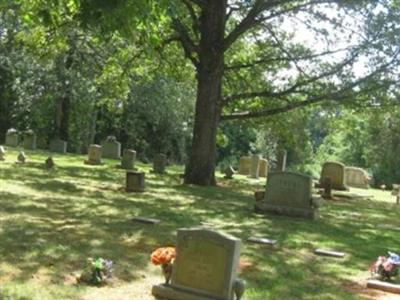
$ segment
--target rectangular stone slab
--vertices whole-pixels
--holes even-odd
[[[395,284],[381,281],[377,280],[368,280],[367,283],[367,287],[370,288],[376,289],[387,292],[398,294],[400,294],[400,284]]]
[[[157,224],[161,222],[161,220],[157,219],[142,217],[134,217],[132,220],[136,222],[144,223],[149,224]]]
[[[345,253],[336,251],[320,249],[317,249],[313,252],[318,255],[330,256],[334,257],[343,258],[345,255]]]
[[[260,244],[275,245],[277,242],[278,241],[266,238],[255,237],[251,237],[246,240],[249,242],[258,243]]]

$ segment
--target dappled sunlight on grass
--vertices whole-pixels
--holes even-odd
[[[0,162],[0,282],[5,294],[20,299],[153,299],[150,294],[151,286],[164,281],[159,268],[150,264],[149,255],[158,246],[174,245],[178,228],[184,227],[203,226],[228,232],[243,240],[241,276],[248,281],[247,299],[360,299],[363,291],[355,288],[351,283],[369,276],[367,270],[371,261],[390,250],[397,251],[400,231],[378,228],[383,224],[400,227],[399,209],[389,191],[365,190],[352,189],[351,192],[370,197],[326,202],[321,209],[321,218],[315,221],[289,218],[284,216],[260,215],[254,213],[254,191],[264,189],[265,177],[257,180],[238,175],[232,180],[226,180],[218,173],[219,186],[206,188],[182,184],[182,167],[170,166],[166,175],[150,174],[151,164],[138,164],[139,170],[146,172],[146,191],[142,193],[128,193],[124,191],[125,171],[117,168],[118,161],[106,160],[103,166],[83,165],[86,155],[53,155],[57,169],[50,171],[44,169],[44,160],[51,154],[44,151],[26,151],[28,162],[25,166],[15,164],[18,152],[8,148],[6,162]],[[80,272],[87,258],[97,256],[112,259],[115,263],[115,283],[111,286],[99,288],[75,284],[75,274]],[[316,248],[327,248],[345,252],[345,258],[337,259],[315,256],[312,251]],[[278,245],[270,246],[246,243],[247,238],[251,235],[276,239]],[[143,216],[162,219],[159,225],[149,225],[133,222],[133,216]],[[341,288],[344,283],[353,288]]]

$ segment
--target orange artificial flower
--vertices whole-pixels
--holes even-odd
[[[161,265],[170,263],[176,256],[176,252],[174,247],[163,247],[156,249],[151,255],[151,260],[154,265]]]

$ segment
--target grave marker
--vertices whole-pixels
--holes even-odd
[[[35,133],[31,130],[28,130],[24,132],[23,137],[23,148],[25,149],[32,150],[36,150],[37,144],[37,137]]]
[[[0,161],[4,161],[5,159],[5,154],[6,154],[5,150],[3,146],[0,146]]]
[[[105,158],[116,159],[120,159],[121,157],[121,144],[117,141],[115,136],[108,136],[106,140],[101,143],[102,149],[102,157]]]
[[[138,222],[148,224],[157,224],[161,222],[161,220],[157,219],[150,218],[144,217],[134,217],[132,220],[136,222]]]
[[[235,171],[232,166],[230,166],[228,167],[224,170],[225,177],[224,175],[225,180],[226,179],[233,179],[233,175],[235,174]]]
[[[335,257],[342,258],[345,256],[345,253],[336,251],[321,249],[317,249],[313,252],[318,255],[329,256]]]
[[[157,174],[164,174],[167,162],[166,155],[164,154],[156,154],[153,160],[153,172]]]
[[[346,190],[348,189],[345,183],[345,166],[342,164],[338,162],[325,162],[322,168],[320,180],[320,184],[322,185],[324,181],[324,178],[329,177],[331,180],[331,185],[332,189],[342,190]]]
[[[239,168],[238,173],[242,175],[249,175],[250,173],[251,157],[249,156],[242,156],[240,159],[239,164]]]
[[[255,237],[251,237],[246,241],[254,243],[270,245],[272,246],[276,244],[277,242],[276,240],[265,238]]]
[[[55,165],[53,158],[51,156],[49,157],[45,160],[45,168],[48,170],[54,169]]]
[[[267,177],[268,171],[268,160],[264,159],[260,159],[259,168],[259,176],[262,177]]]
[[[93,165],[101,165],[102,163],[101,159],[102,157],[102,147],[99,145],[93,144],[89,146],[88,157],[88,161],[87,159],[84,163],[86,164]]]
[[[253,155],[251,156],[250,173],[250,177],[253,178],[259,178],[259,165],[261,157],[260,155]]]
[[[18,145],[18,131],[16,129],[12,128],[11,128],[7,131],[6,136],[5,145],[13,147],[17,147]]]
[[[314,219],[318,218],[318,208],[321,203],[321,199],[315,198],[312,197],[312,177],[292,172],[274,172],[269,174],[266,189],[264,200],[256,202],[255,208],[256,212],[263,213],[272,213],[298,217],[302,217]]]
[[[286,169],[287,151],[284,149],[279,149],[277,153],[277,171],[285,171]]]
[[[134,169],[134,164],[136,157],[136,151],[135,151],[131,149],[126,149],[123,151],[123,155],[121,161],[121,168],[124,169],[131,170],[129,169]]]
[[[17,159],[17,163],[24,164],[26,161],[26,156],[24,152],[22,151],[20,151],[18,156]]]
[[[400,294],[400,284],[396,284],[387,282],[385,282],[378,280],[372,280],[372,279],[367,281],[367,287],[369,288],[376,289],[387,292],[396,294]]]
[[[235,293],[240,296],[236,299],[240,299],[244,291],[244,283],[237,278],[236,271],[239,264],[241,243],[239,239],[208,229],[178,229],[177,256],[173,266],[171,284],[167,285],[164,284],[153,286],[152,293],[155,296],[175,300],[233,300]]]
[[[391,193],[392,195],[396,196],[396,204],[400,205],[400,185],[398,184],[393,184],[393,189]]]
[[[345,170],[345,181],[346,185],[353,187],[367,189],[369,188],[369,185],[370,177],[366,171],[360,168],[354,167],[347,167],[346,165]]]
[[[127,171],[126,176],[126,191],[129,192],[144,192],[145,188],[145,173],[141,172],[131,171]]]
[[[60,139],[55,139],[51,140],[49,145],[49,149],[51,152],[62,153],[66,153],[67,151],[67,142]]]

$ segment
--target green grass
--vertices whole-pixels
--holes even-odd
[[[242,239],[242,259],[245,263],[240,275],[249,284],[246,293],[247,300],[282,299],[357,299],[378,298],[382,293],[365,290],[363,286],[369,275],[368,268],[373,259],[389,250],[399,251],[399,231],[378,228],[379,223],[400,227],[400,210],[390,193],[376,190],[353,190],[352,192],[371,195],[370,199],[347,200],[339,202],[328,202],[321,208],[321,219],[314,221],[275,216],[261,216],[253,213],[254,200],[252,192],[263,187],[263,180],[250,180],[240,175],[230,182],[219,177],[220,186],[208,188],[182,185],[179,175],[183,169],[179,167],[169,167],[168,175],[162,176],[149,173],[150,165],[138,164],[139,169],[146,171],[146,193],[124,193],[125,172],[114,167],[118,161],[106,160],[104,166],[89,166],[82,164],[86,157],[78,155],[55,155],[56,171],[46,171],[43,166],[49,152],[26,152],[29,162],[23,166],[15,164],[18,152],[8,148],[7,161],[0,164],[0,299],[20,300],[25,299],[153,299],[150,294],[151,285],[164,282],[159,268],[150,264],[149,255],[156,247],[175,244],[177,228],[197,226],[204,222],[212,224],[214,228],[225,231]],[[114,285],[100,288],[74,284],[75,275],[80,272],[86,258],[98,256],[109,258],[116,262],[115,271],[116,280]],[[343,259],[318,257],[313,254],[314,248],[332,248],[349,254]],[[279,240],[274,248],[244,242],[251,235],[264,236]],[[134,223],[131,218],[138,215],[163,219],[162,224],[153,226]]]

